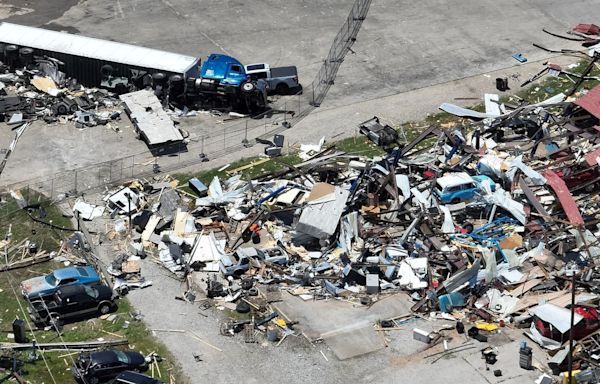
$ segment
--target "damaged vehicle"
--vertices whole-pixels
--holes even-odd
[[[129,371],[125,371],[120,374],[110,383],[113,384],[164,384],[163,382],[153,378],[140,373]]]
[[[107,381],[116,377],[123,371],[127,371],[144,372],[148,370],[149,366],[145,358],[141,353],[128,351],[109,350],[105,351],[94,352],[87,354],[82,352],[75,361],[71,369],[75,379],[79,383],[96,384]]]
[[[70,285],[91,284],[96,284],[101,281],[100,277],[93,267],[89,266],[83,267],[71,267],[58,269],[45,276],[36,277],[26,280],[21,283],[21,292],[26,299],[31,300],[42,298],[54,294],[59,288]]]
[[[55,294],[45,300],[30,301],[28,310],[31,318],[36,325],[43,326],[50,324],[52,322],[62,324],[65,320],[88,317],[90,315],[104,315],[116,309],[115,296],[111,288],[105,285],[73,285],[63,287],[57,290]]]
[[[471,176],[464,172],[447,175],[437,179],[436,184],[435,193],[443,204],[455,204],[460,202],[473,200],[477,194],[482,192],[483,183],[488,183],[492,192],[496,190],[496,185],[494,181],[486,175]]]

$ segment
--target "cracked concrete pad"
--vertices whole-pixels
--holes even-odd
[[[367,322],[348,329],[343,329],[332,334],[323,335],[323,339],[340,360],[344,360],[377,351],[385,347],[383,336],[379,334],[371,323]]]

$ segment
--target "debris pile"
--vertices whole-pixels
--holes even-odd
[[[402,291],[411,295],[413,312],[458,322],[455,330],[481,342],[502,327],[522,328],[532,341],[553,352],[548,364],[555,375],[566,370],[569,335],[579,344],[574,357],[584,373],[599,367],[600,315],[597,311],[600,275],[594,261],[600,256],[600,199],[596,191],[600,186],[600,85],[590,90],[562,93],[534,103],[521,100],[514,105],[493,94],[484,95],[485,113],[447,103],[439,108],[455,117],[452,122],[424,129],[411,142],[401,142],[398,132],[375,117],[359,125],[360,132],[382,150],[380,156],[368,157],[348,154],[322,142],[302,152],[302,163],[246,180],[231,170],[227,179],[214,178],[206,185],[196,178],[183,185],[167,176],[135,181],[110,192],[104,199],[114,223],[107,237],[120,240],[110,274],[140,276],[140,259],[147,256],[189,283],[182,300],[195,302],[200,291],[220,306],[242,313],[255,312],[253,319],[223,323],[221,334],[228,335],[244,331],[246,341],[252,341],[255,328],[265,331],[268,339],[278,340],[295,331],[270,304],[281,300],[282,291],[306,301],[334,298],[365,306]],[[421,330],[414,336],[432,343],[440,338]],[[99,211],[81,203],[80,210],[90,220]],[[482,355],[490,365],[496,360],[494,349],[485,349]],[[525,344],[521,353],[530,354]],[[587,80],[589,71],[579,77]]]
[[[76,79],[66,78],[65,74],[58,69],[64,64],[56,59],[45,56],[34,56],[33,51],[27,48],[22,48],[20,58],[15,62],[0,63],[0,119],[11,125],[21,124],[26,121],[42,119],[48,123],[73,121],[78,128],[100,125],[105,125],[120,118],[122,108],[119,107],[119,101],[114,94],[104,89],[92,88],[87,88],[78,83]]]

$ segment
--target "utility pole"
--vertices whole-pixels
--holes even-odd
[[[573,356],[573,334],[575,311],[575,303],[576,281],[576,265],[567,266],[566,275],[571,277],[571,294],[570,321],[569,342],[568,365],[568,383],[571,384],[572,382]]]
[[[128,202],[128,209],[129,227],[129,235],[131,238],[132,227],[131,208],[131,196],[129,192],[125,192],[124,194],[127,198]]]

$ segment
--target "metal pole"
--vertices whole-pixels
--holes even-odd
[[[572,283],[571,290],[571,309],[570,307],[571,313],[570,321],[569,342],[568,367],[568,383],[571,384],[572,382],[573,353],[573,333],[575,309],[575,270],[572,273],[571,285]]]
[[[131,237],[132,227],[131,210],[131,204],[130,206],[131,200],[130,192],[125,194],[127,196],[128,202],[128,208],[129,226],[129,234]]]

